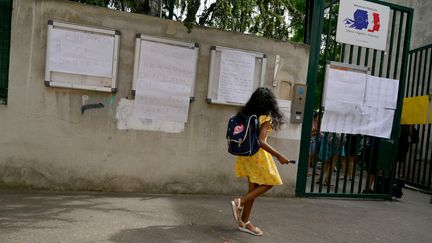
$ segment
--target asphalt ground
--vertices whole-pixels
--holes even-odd
[[[420,192],[404,189],[404,197],[395,201],[382,201],[335,199],[283,198],[262,197],[256,200],[252,214],[252,222],[264,231],[264,236],[253,236],[236,229],[229,202],[232,197],[213,195],[154,195],[135,193],[101,193],[18,191],[4,190],[0,191],[0,242],[20,243],[25,242],[363,242],[410,242],[432,242],[432,211],[431,196]]]

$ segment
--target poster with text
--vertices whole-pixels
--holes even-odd
[[[195,58],[195,52],[193,49],[149,41],[141,41],[139,70],[137,80],[134,111],[137,118],[150,119],[160,121],[181,122],[185,123],[188,118],[190,96],[196,71]]]
[[[255,64],[255,55],[238,51],[230,50],[222,50],[218,92],[218,99],[227,102],[243,104],[247,102],[253,91],[253,87]]]

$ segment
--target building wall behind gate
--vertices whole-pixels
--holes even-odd
[[[137,191],[161,193],[234,193],[244,190],[244,181],[234,178],[234,158],[226,152],[225,133],[227,118],[237,111],[236,107],[209,104],[205,102],[207,92],[210,55],[210,47],[216,45],[266,53],[268,60],[265,86],[271,87],[275,58],[279,54],[283,60],[278,79],[305,84],[309,48],[301,44],[282,42],[235,33],[195,27],[189,35],[182,23],[57,0],[14,0],[12,23],[9,92],[7,106],[0,106],[0,186],[27,187],[46,189],[69,190]],[[200,50],[195,99],[190,105],[189,118],[182,133],[169,133],[138,130],[118,130],[116,116],[119,102],[129,96],[132,85],[135,37],[137,33],[200,43]],[[115,29],[121,31],[118,83],[118,90],[116,94],[67,89],[44,87],[44,78],[47,24],[48,20],[56,20],[85,25]],[[271,138],[270,143],[293,159],[298,160],[300,136],[300,125],[290,124],[290,138]],[[285,184],[271,192],[278,195],[294,195],[296,165],[278,166]],[[102,103],[105,107],[81,112],[81,107],[84,103]],[[274,87],[275,94],[282,92],[279,87]]]
[[[386,0],[389,2],[412,8],[414,9],[413,24],[412,29],[412,33],[410,45],[410,49],[414,49],[425,45],[432,44],[432,29],[429,27],[432,22],[430,15],[432,11],[432,1],[428,0]]]

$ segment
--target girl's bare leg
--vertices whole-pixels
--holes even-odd
[[[254,201],[254,199],[248,202],[243,202],[244,206],[243,211],[242,218],[241,218],[243,222],[247,222],[249,219],[252,208]],[[250,193],[255,190],[258,186],[258,184],[252,183],[249,180],[249,188],[248,193]]]
[[[250,215],[254,201],[255,199],[273,187],[272,185],[259,185],[255,183],[251,183],[249,180],[249,188],[248,192],[245,196],[241,198],[241,204],[244,208],[243,207],[242,221],[245,222],[249,221]]]

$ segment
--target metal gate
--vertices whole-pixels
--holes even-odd
[[[432,190],[432,168],[431,164],[432,150],[431,145],[432,139],[431,128],[431,124],[426,125],[416,125],[415,126],[419,132],[419,142],[410,146],[406,162],[400,165],[397,170],[397,177],[402,180],[411,185],[421,189]],[[428,95],[430,94],[432,67],[432,44],[415,49],[410,51],[408,75],[405,91],[405,97],[410,97]]]
[[[305,112],[302,130],[302,137],[296,191],[296,196],[366,198],[391,199],[393,191],[393,182],[394,178],[397,143],[400,131],[400,126],[401,109],[404,92],[408,59],[413,13],[412,9],[397,5],[376,0],[367,1],[387,6],[391,8],[387,48],[386,52],[362,47],[338,43],[336,41],[336,29],[339,0],[326,1],[320,0],[311,1],[313,6],[310,39],[310,53],[307,82],[308,89]],[[319,131],[322,114],[321,99],[325,64],[330,61],[334,61],[368,67],[371,75],[399,80],[399,90],[397,106],[394,117],[391,139],[387,140],[378,140],[368,136],[326,133],[317,136],[315,146],[311,146],[311,137],[314,107],[318,110],[316,125]],[[324,2],[330,3],[324,7]],[[375,165],[372,161],[377,161]]]
[[[9,59],[10,43],[11,22],[12,4],[12,0],[0,0],[0,104],[7,104],[8,84]]]

